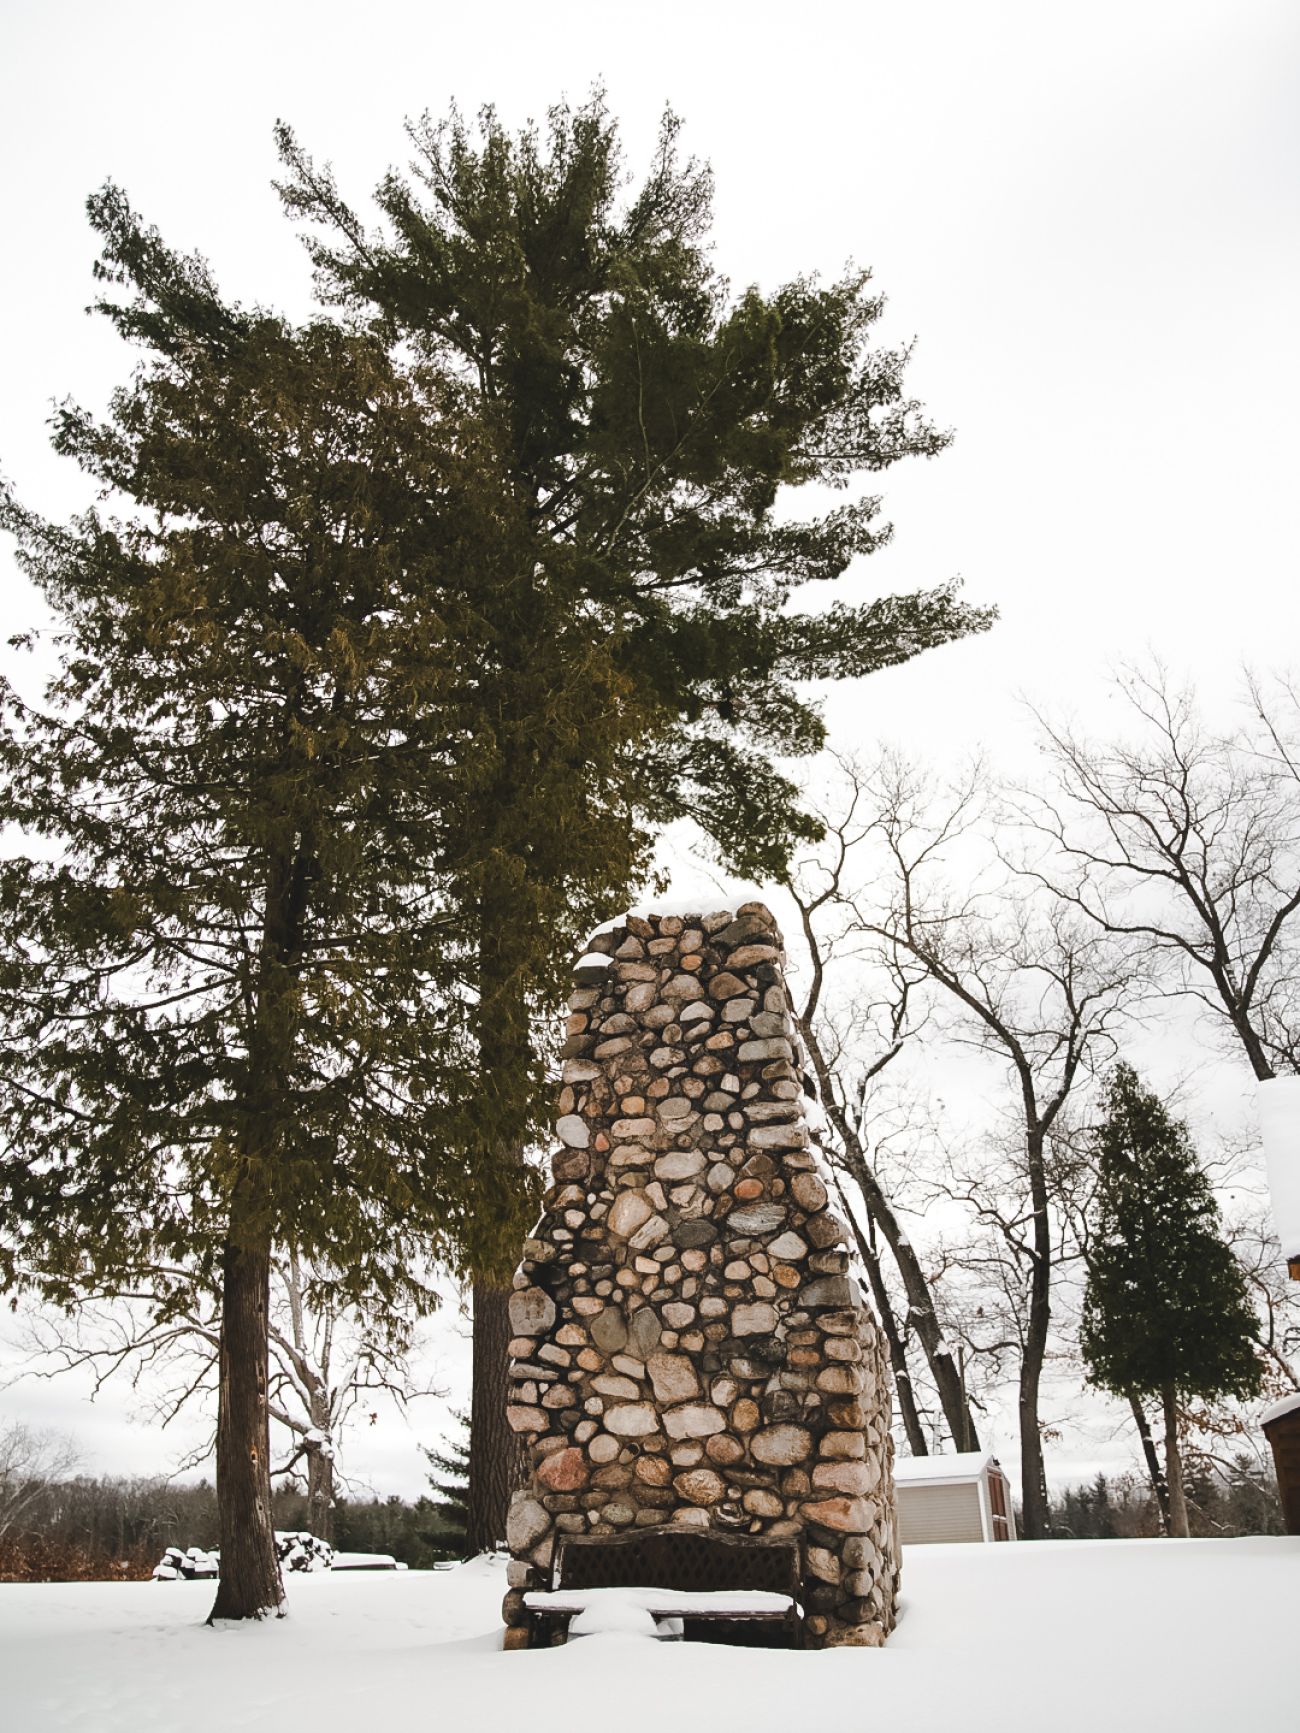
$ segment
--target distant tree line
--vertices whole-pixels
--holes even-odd
[[[220,1540],[216,1492],[209,1480],[179,1485],[157,1476],[79,1476],[47,1488],[17,1532],[0,1539],[0,1581],[87,1580],[147,1580],[167,1546],[215,1548]],[[429,1569],[464,1555],[463,1511],[449,1515],[444,1495],[432,1497],[340,1498],[335,1507],[335,1544],[338,1551],[387,1554],[414,1570]],[[1184,1481],[1192,1536],[1279,1535],[1285,1532],[1275,1481],[1268,1470],[1244,1454],[1222,1465],[1192,1457]],[[1132,1473],[1122,1473],[1048,1495],[1048,1536],[1055,1539],[1151,1538],[1164,1532],[1160,1510],[1149,1482]],[[307,1525],[310,1506],[306,1489],[285,1489],[274,1494],[273,1516],[276,1529],[300,1530]]]
[[[1282,1535],[1285,1531],[1276,1483],[1270,1471],[1244,1453],[1224,1467],[1189,1464],[1185,1480],[1190,1532],[1193,1537],[1220,1538],[1243,1535]],[[1099,1473],[1093,1482],[1048,1495],[1048,1537],[1056,1539],[1153,1538],[1165,1533],[1161,1511],[1150,1482],[1128,1471],[1112,1477]]]
[[[218,1548],[220,1532],[216,1490],[208,1479],[179,1485],[161,1476],[81,1476],[46,1487],[15,1531],[0,1539],[0,1580],[146,1580],[168,1546]],[[334,1510],[335,1551],[386,1554],[413,1569],[425,1569],[463,1556],[463,1529],[448,1520],[437,1497],[373,1497],[337,1498]],[[272,1513],[275,1529],[300,1531],[308,1528],[311,1505],[306,1488],[284,1488],[273,1492]]]
[[[92,1476],[76,1473],[80,1454],[73,1439],[14,1422],[0,1423],[0,1580],[147,1580],[166,1548],[216,1550],[221,1543],[218,1493],[210,1481],[178,1482],[164,1475]],[[332,1511],[335,1552],[390,1554],[397,1562],[419,1570],[467,1555],[465,1493],[469,1449],[461,1415],[458,1432],[435,1448],[425,1448],[431,1494],[414,1499],[335,1496]],[[273,1529],[309,1533],[317,1509],[311,1477],[290,1478],[272,1493],[271,1518]]]

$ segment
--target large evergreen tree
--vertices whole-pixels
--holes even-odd
[[[71,1304],[85,1280],[197,1258],[224,1290],[219,1442],[223,1575],[216,1613],[244,1617],[279,1604],[266,1479],[266,1280],[275,1242],[340,1269],[355,1298],[380,1305],[438,1253],[482,1277],[475,1312],[495,1351],[476,1355],[473,1449],[493,1466],[471,1508],[471,1545],[500,1536],[511,1461],[501,1428],[505,1277],[531,1207],[520,1156],[545,1103],[537,1008],[554,1002],[574,941],[637,886],[657,826],[690,814],[742,874],[774,873],[810,826],[775,759],[816,749],[824,734],[802,681],[861,674],[988,624],[948,589],[801,614],[787,607],[794,588],[838,575],[888,536],[871,497],[796,523],[778,505],[785,487],[842,483],[946,443],[902,393],[903,355],[869,346],[880,305],[863,276],[731,297],[707,260],[708,174],[674,159],[672,123],[642,192],[620,204],[615,128],[597,102],[512,141],[489,114],[477,148],[460,123],[421,129],[429,204],[394,177],[382,191],[391,233],[372,241],[286,135],[290,203],[340,226],[345,245],[318,253],[323,282],[364,320],[289,324],[224,304],[202,261],[176,257],[111,188],[90,204],[110,288],[100,305],[145,358],[104,424],[68,408],[55,439],[128,513],[90,512],[64,529],[4,502],[29,571],[62,622],[62,668],[41,704],[4,690],[0,803],[31,846],[0,875],[7,935],[0,968],[6,1047],[3,1273]]]
[[[1096,1140],[1098,1184],[1080,1341],[1091,1382],[1122,1397],[1158,1397],[1163,1405],[1170,1533],[1186,1536],[1189,1531],[1177,1421],[1179,1397],[1249,1396],[1258,1390],[1262,1371],[1253,1345],[1257,1327],[1241,1272],[1221,1236],[1219,1211],[1185,1125],[1175,1119],[1128,1065],[1119,1065],[1110,1083]]]
[[[408,128],[418,158],[411,178],[392,172],[376,192],[383,225],[373,234],[286,127],[279,128],[286,206],[311,224],[308,240],[324,293],[460,381],[502,460],[502,494],[529,526],[525,581],[562,596],[581,627],[615,659],[621,682],[608,693],[612,729],[632,703],[643,723],[615,777],[630,827],[694,818],[742,877],[779,877],[796,842],[816,832],[776,760],[817,751],[824,728],[806,682],[859,676],[990,624],[991,612],[960,605],[951,586],[877,601],[792,609],[795,591],[836,578],[888,539],[878,497],[857,488],[827,510],[825,488],[845,490],[907,456],[932,456],[948,443],[904,391],[906,352],[872,345],[883,303],[863,270],[826,284],[799,277],[771,292],[732,293],[710,258],[711,182],[707,169],[677,157],[678,122],[666,117],[649,175],[627,197],[616,128],[599,95],[513,137],[489,108],[475,133],[457,116]],[[484,1084],[525,1069],[530,1035],[527,971],[516,964],[520,887],[565,877],[566,834],[520,828],[515,803],[543,763],[592,790],[598,783],[589,740],[534,735],[501,741],[498,779],[464,810],[464,860],[477,872],[487,846],[495,874],[478,898]],[[478,1267],[471,1447],[470,1544],[488,1546],[502,1536],[512,1450],[504,1425],[506,1260]],[[501,715],[528,689],[533,636],[497,644],[482,677],[503,692]],[[494,1162],[522,1152],[523,1122],[487,1153]],[[804,487],[813,501],[803,517],[788,508]],[[570,943],[584,933],[575,907]]]
[[[517,1168],[492,1156],[526,1122],[539,1088],[536,1055],[481,1088],[481,924],[473,901],[507,884],[513,898],[508,977],[539,992],[558,976],[554,913],[568,898],[587,920],[625,885],[640,839],[619,804],[611,763],[638,722],[615,658],[534,574],[530,525],[499,479],[492,427],[467,409],[463,388],[427,363],[402,367],[377,337],[330,319],[296,329],[271,314],[227,306],[202,261],[176,256],[111,187],[89,206],[103,245],[104,312],[144,354],[103,422],[69,406],[56,418],[56,447],[80,463],[110,501],[61,528],[4,499],[3,518],[56,618],[60,667],[42,699],[0,689],[0,814],[21,841],[0,869],[3,1165],[0,1169],[0,1275],[71,1306],[81,1289],[154,1268],[164,1310],[194,1264],[222,1290],[218,1439],[222,1579],[213,1616],[259,1616],[282,1599],[272,1540],[267,1433],[267,1294],[271,1247],[283,1244],[339,1273],[347,1297],[372,1308],[424,1297],[418,1274],[435,1256],[482,1266],[525,1231],[531,1200]],[[517,851],[556,827],[565,834],[567,881],[502,873],[493,850],[504,831]],[[503,749],[522,757],[545,739],[488,843],[467,848],[465,814],[492,805]],[[592,779],[580,788],[553,747],[579,743]],[[528,666],[502,672],[502,641],[529,643]]]

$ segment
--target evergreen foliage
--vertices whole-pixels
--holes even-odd
[[[574,898],[567,827],[518,823],[519,798],[546,765],[557,782],[622,813],[631,868],[658,830],[678,817],[695,820],[740,877],[780,878],[797,843],[820,833],[778,760],[816,752],[826,734],[805,682],[862,675],[991,624],[992,612],[961,605],[952,586],[870,602],[791,607],[796,591],[836,579],[890,537],[876,496],[849,488],[904,457],[933,455],[949,442],[902,389],[907,353],[871,344],[883,303],[858,270],[829,285],[798,278],[765,295],[753,287],[735,296],[708,256],[712,190],[708,169],[678,157],[678,121],[666,115],[648,175],[629,193],[616,128],[598,93],[579,108],[553,107],[545,125],[511,136],[489,107],[474,132],[458,114],[407,128],[418,157],[411,178],[390,172],[376,192],[384,227],[373,235],[285,125],[278,128],[287,210],[305,220],[322,294],[458,382],[500,461],[499,490],[528,528],[527,582],[553,596],[617,669],[602,723],[613,757],[596,763],[589,741],[533,732],[512,705],[528,692],[532,631],[501,637],[481,669],[485,686],[500,691],[495,780],[462,806],[465,863],[485,889],[478,898],[480,1041],[485,1088],[524,1069],[538,1042],[517,920],[517,887],[560,886],[555,955],[567,959],[589,929]],[[514,1441],[504,1434],[503,1288],[518,1240],[477,1270],[470,1543],[487,1546],[502,1535]],[[526,1127],[485,1146],[486,1162],[520,1160]],[[802,489],[817,501],[803,518],[786,508]],[[632,901],[634,872],[603,913]],[[824,489],[841,490],[843,502],[825,510]]]
[[[883,303],[861,270],[828,285],[797,278],[766,296],[754,287],[734,296],[708,257],[712,188],[708,169],[678,157],[679,122],[665,117],[650,174],[628,198],[616,127],[598,93],[580,108],[554,107],[545,126],[512,137],[489,107],[474,134],[458,114],[408,127],[417,156],[413,180],[390,172],[375,194],[386,226],[373,236],[285,125],[278,128],[287,209],[313,224],[308,241],[323,292],[460,379],[502,457],[501,487],[526,516],[536,583],[562,587],[595,642],[606,643],[623,679],[619,703],[635,695],[647,718],[625,799],[652,827],[688,815],[714,838],[727,864],[746,877],[778,877],[794,844],[817,832],[774,760],[817,751],[826,734],[803,682],[860,676],[991,624],[992,612],[959,604],[952,586],[878,601],[791,611],[795,591],[843,576],[852,561],[889,540],[876,495],[861,495],[797,519],[778,508],[783,489],[847,486],[908,456],[932,456],[949,442],[902,389],[907,352],[871,346]]]
[[[0,865],[0,908],[7,928],[0,977],[9,1077],[0,1105],[8,1155],[0,1177],[1,1272],[71,1304],[83,1276],[194,1261],[208,1271],[227,1237],[295,1245],[371,1306],[420,1293],[416,1273],[432,1251],[453,1260],[520,1210],[518,1178],[468,1168],[484,1115],[472,1039],[472,945],[435,865],[473,769],[480,715],[474,648],[491,623],[465,578],[501,549],[503,508],[482,481],[482,454],[435,380],[399,371],[374,339],[325,321],[295,331],[279,318],[225,306],[201,263],[175,257],[112,190],[90,204],[105,249],[100,274],[135,293],[100,305],[147,357],[103,424],[68,406],[57,417],[55,444],[134,514],[118,518],[95,508],[64,528],[3,502],[26,569],[61,621],[62,664],[41,705],[0,691],[0,807],[30,846]]]
[[[108,293],[97,304],[145,359],[103,423],[71,405],[57,415],[54,442],[132,516],[92,509],[66,527],[47,523],[5,495],[1,517],[61,626],[62,667],[41,705],[0,689],[0,809],[32,846],[0,871],[0,995],[13,1080],[0,1105],[8,1145],[0,1207],[24,1234],[0,1244],[0,1275],[39,1274],[50,1296],[72,1303],[82,1273],[215,1256],[238,1198],[242,1231],[300,1248],[358,1290],[391,1296],[430,1249],[475,1268],[499,1264],[531,1207],[513,1153],[544,1100],[529,1011],[558,990],[576,936],[636,888],[656,825],[691,813],[741,872],[775,871],[810,825],[771,756],[815,750],[823,727],[799,682],[866,672],[990,623],[950,590],[798,615],[785,608],[794,587],[835,576],[886,538],[871,497],[795,525],[776,515],[781,485],[846,480],[947,443],[901,393],[904,355],[867,346],[880,306],[860,274],[826,289],[804,282],[731,301],[707,260],[708,173],[676,162],[672,121],[646,187],[619,212],[616,129],[596,101],[512,142],[489,114],[478,153],[459,121],[418,130],[433,198],[428,210],[396,179],[382,193],[399,237],[387,249],[320,258],[323,276],[356,305],[386,295],[369,331],[323,319],[303,327],[225,303],[203,261],[174,254],[113,187],[89,201]],[[285,139],[308,209],[308,166]],[[404,366],[393,336],[411,340],[421,360]]]
[[[817,750],[825,732],[803,682],[864,674],[990,624],[952,589],[795,612],[790,598],[888,539],[870,495],[794,521],[782,490],[850,482],[948,443],[902,390],[906,353],[871,347],[881,304],[864,273],[733,296],[708,259],[709,175],[677,159],[672,119],[641,191],[623,201],[616,131],[598,98],[512,140],[489,110],[476,145],[459,119],[415,127],[422,191],[391,175],[379,193],[389,233],[371,239],[283,129],[289,208],[335,227],[338,249],[314,243],[322,286],[347,314],[301,325],[225,302],[203,260],[175,254],[111,186],[90,201],[105,313],[143,359],[103,422],[69,405],[56,418],[54,443],[97,483],[102,504],[60,527],[4,497],[0,517],[59,623],[61,664],[42,701],[0,688],[0,813],[24,844],[0,869],[0,1005],[8,1073],[0,1114],[8,1156],[0,1173],[0,1277],[71,1306],[81,1288],[156,1271],[163,1310],[192,1267],[224,1285],[222,1462],[247,1465],[261,1387],[270,1247],[293,1246],[364,1307],[420,1302],[429,1259],[500,1277],[533,1213],[522,1147],[548,1108],[535,1012],[558,998],[575,941],[640,883],[658,826],[693,816],[739,873],[774,876],[815,827],[776,760]],[[236,1535],[265,1530],[245,1601],[254,1612],[275,1603],[263,1459],[222,1544],[223,1587]]]
[[[469,1473],[470,1469],[469,1416],[458,1411],[454,1416],[458,1426],[458,1435],[435,1447],[421,1447],[432,1471],[428,1478],[435,1496],[430,1503],[440,1525],[438,1540],[440,1558],[455,1559],[466,1557],[470,1551],[467,1541]]]
[[[0,811],[22,841],[0,868],[0,1003],[8,1071],[0,1108],[7,1155],[0,1173],[0,1278],[70,1306],[85,1286],[134,1288],[149,1271],[164,1315],[198,1277],[223,1284],[221,1416],[241,1438],[218,1444],[218,1461],[250,1468],[241,1517],[222,1538],[223,1570],[245,1577],[252,1611],[277,1604],[262,1405],[270,1247],[292,1246],[366,1311],[396,1316],[428,1301],[422,1275],[434,1259],[470,1268],[501,1261],[531,1219],[530,1177],[507,1153],[542,1101],[542,1054],[516,1040],[483,1084],[482,898],[509,905],[502,1006],[557,987],[566,962],[555,934],[622,894],[645,839],[625,822],[613,763],[638,720],[631,694],[615,727],[609,691],[620,683],[604,643],[529,568],[524,521],[500,489],[491,429],[466,414],[462,389],[431,367],[401,365],[374,335],[325,319],[302,326],[224,303],[203,261],[176,256],[111,187],[89,203],[103,247],[100,309],[145,356],[103,423],[69,405],[56,418],[55,447],[78,462],[111,504],[58,527],[4,496],[0,516],[59,622],[60,666],[41,702],[0,687]],[[486,811],[517,838],[564,836],[564,874],[510,872],[467,814]],[[530,772],[499,804],[501,740]],[[244,1572],[234,1536],[258,1533],[256,1563]],[[528,645],[503,673],[492,645]]]
[[[413,1569],[427,1569],[463,1556],[458,1535],[446,1528],[433,1500],[423,1497],[410,1501],[391,1495],[385,1498],[339,1500],[335,1509],[335,1550],[387,1554]]]
[[[1131,1066],[1119,1065],[1107,1091],[1104,1118],[1096,1137],[1100,1179],[1079,1342],[1091,1382],[1118,1394],[1160,1395],[1171,1387],[1182,1397],[1251,1396],[1260,1388],[1261,1369],[1254,1347],[1257,1325],[1241,1273],[1219,1232],[1219,1211],[1186,1129],[1140,1081]]]

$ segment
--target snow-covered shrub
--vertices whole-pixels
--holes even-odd
[[[169,1547],[165,1551],[162,1559],[152,1572],[153,1580],[194,1580],[215,1578],[219,1573],[219,1556],[217,1552],[195,1547],[183,1551],[176,1547]]]
[[[306,1531],[276,1531],[276,1546],[277,1556],[283,1568],[294,1571],[320,1571],[330,1569],[333,1561],[333,1549],[329,1544]]]
[[[283,1569],[293,1571],[322,1571],[331,1569],[334,1556],[332,1546],[306,1531],[275,1531],[276,1557]],[[219,1573],[219,1551],[200,1548],[182,1549],[170,1546],[152,1573],[153,1579],[166,1581],[182,1579],[215,1578]]]

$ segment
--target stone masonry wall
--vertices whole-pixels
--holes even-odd
[[[609,1534],[637,1526],[689,1524],[741,1534],[800,1537],[809,1637],[818,1644],[880,1644],[892,1629],[897,1578],[887,1364],[880,1332],[848,1275],[843,1225],[831,1214],[810,1142],[779,930],[763,904],[746,904],[736,913],[638,918],[597,937],[577,973],[564,1060],[554,1177],[541,1221],[525,1248],[511,1300],[511,1424],[529,1446],[530,1480],[510,1506],[506,1646],[523,1641],[523,1591],[543,1586],[557,1532]]]

